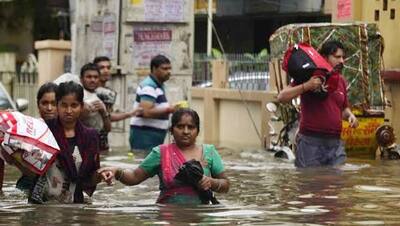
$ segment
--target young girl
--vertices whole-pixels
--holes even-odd
[[[57,112],[57,117],[45,120],[60,148],[56,161],[51,166],[43,176],[37,176],[31,173],[25,165],[17,164],[21,171],[30,178],[32,182],[25,187],[29,192],[29,196],[28,200],[33,203],[43,203],[47,201],[56,200],[62,203],[84,203],[84,192],[91,196],[96,188],[97,183],[99,183],[101,178],[96,171],[99,167],[99,142],[96,130],[83,126],[79,119],[83,106],[83,88],[79,84],[72,82],[69,82],[60,84],[56,92]],[[17,152],[12,155],[21,155],[23,152]]]
[[[96,185],[100,182],[100,178],[96,172],[99,167],[99,142],[96,130],[83,126],[79,119],[83,106],[83,88],[79,84],[72,82],[61,83],[58,88],[56,95],[58,118],[45,121],[52,132],[61,150],[55,163],[55,167],[50,168],[46,176],[47,180],[51,182],[49,186],[48,194],[44,194],[44,200],[52,197],[62,202],[84,203],[83,192],[91,196],[96,189]],[[34,187],[31,198],[34,198],[36,189]]]

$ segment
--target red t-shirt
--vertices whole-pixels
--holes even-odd
[[[327,97],[323,99],[316,97],[310,92],[305,93],[301,95],[300,129],[300,133],[305,135],[313,133],[317,134],[330,136],[340,137],[341,132],[342,128],[342,112],[345,108],[349,106],[348,101],[346,87],[346,82],[344,78],[339,74],[339,79],[336,90],[329,92]]]

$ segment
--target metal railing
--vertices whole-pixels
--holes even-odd
[[[228,88],[234,89],[251,90],[268,90],[269,73],[268,60],[267,56],[262,59],[258,58],[257,54],[225,54],[224,56],[229,65]],[[212,71],[211,62],[215,58],[208,57],[204,54],[194,54],[194,59],[192,85],[198,87],[212,87]]]
[[[206,54],[196,53],[194,54],[193,69],[192,86],[207,87],[211,86],[212,75],[211,70],[212,70],[211,63],[212,58],[208,57]]]
[[[38,83],[37,85],[38,77],[38,73],[36,72],[19,72],[21,73],[16,73],[13,83],[13,89],[12,96],[14,100],[21,98],[27,99],[29,102],[28,109],[24,111],[24,114],[29,115],[35,117],[39,117],[39,116],[36,104],[36,95],[38,88]]]

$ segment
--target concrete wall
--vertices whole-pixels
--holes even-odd
[[[259,148],[264,146],[264,144],[269,142],[267,122],[269,121],[269,115],[266,110],[265,104],[275,100],[276,93],[272,93],[264,91],[243,91],[219,88],[191,88],[192,98],[191,107],[198,112],[201,120],[199,142],[205,142],[236,149],[239,148]],[[255,127],[253,126],[254,121]]]
[[[400,71],[396,71],[398,72],[390,72],[396,76],[396,79],[387,80],[386,78],[385,82],[384,91],[388,101],[389,105],[385,109],[385,119],[388,119],[390,124],[394,129],[394,132],[397,139],[397,143],[400,143],[400,117],[398,117],[400,110],[400,101],[398,101],[398,100],[400,96]]]
[[[339,0],[337,1],[332,1],[332,21],[335,22],[358,21],[365,21],[377,23],[380,31],[384,39],[385,46],[385,50],[383,54],[385,69],[389,69],[400,68],[400,51],[389,51],[392,50],[396,50],[400,49],[400,43],[398,39],[396,31],[400,29],[400,1],[387,0],[375,0],[371,1],[359,0],[351,0],[349,1]],[[391,10],[394,10],[395,14],[395,18],[391,20],[390,15]],[[385,1],[387,2],[387,9],[384,11],[383,6]],[[379,20],[375,20],[375,13],[379,13]],[[339,6],[340,1],[346,3],[345,5]]]
[[[134,1],[127,0],[117,1],[83,1],[75,0],[72,15],[75,15],[72,19],[72,72],[77,74],[82,65],[93,60],[94,56],[106,55],[111,58],[115,74],[118,69],[123,78],[118,78],[126,87],[117,87],[121,103],[116,107],[125,110],[131,109],[135,96],[136,87],[143,78],[148,75],[150,58],[158,54],[163,54],[170,58],[172,65],[172,71],[173,75],[166,85],[168,99],[172,104],[178,101],[190,99],[190,91],[192,74],[194,23],[194,0],[176,1],[154,1],[150,0]],[[123,145],[128,146],[127,131],[129,131],[129,121],[126,120],[121,131],[111,135],[111,145]],[[114,87],[114,78],[110,84]]]
[[[37,83],[39,86],[43,84],[54,80],[61,75],[64,74],[64,61],[65,57],[71,55],[71,42],[63,40],[45,40],[41,41],[35,41],[35,48],[38,52],[38,79]]]

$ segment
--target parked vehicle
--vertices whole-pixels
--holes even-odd
[[[0,110],[5,110],[10,109],[12,110],[21,111],[21,112],[27,109],[29,101],[25,99],[21,98],[19,98],[14,101],[9,94],[1,82],[0,83]]]
[[[298,110],[293,105],[287,104],[287,105],[279,103],[276,104],[271,102],[266,104],[266,109],[271,115],[271,120],[267,123],[270,129],[269,134],[269,144],[265,144],[267,145],[266,149],[274,153],[274,157],[286,159],[292,161],[295,159],[294,151],[295,147],[295,139],[298,128]],[[278,127],[281,128],[278,133]]]

